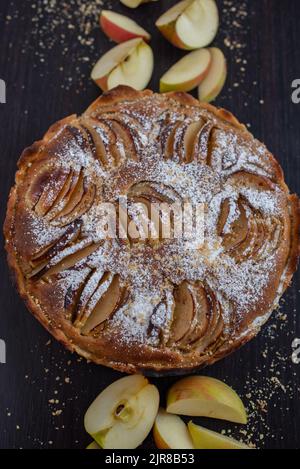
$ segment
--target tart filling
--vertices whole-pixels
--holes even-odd
[[[10,194],[5,229],[6,246],[9,263],[15,274],[19,290],[31,311],[53,335],[69,348],[96,362],[128,372],[140,370],[163,371],[187,370],[212,363],[228,354],[253,337],[268,318],[289,283],[296,266],[299,249],[299,199],[288,192],[280,166],[264,145],[257,141],[229,112],[201,104],[183,92],[157,95],[149,91],[140,92],[121,86],[103,95],[81,117],[71,116],[52,126],[44,138],[25,151],[20,160],[15,185]],[[189,244],[185,236],[178,236],[174,207],[188,206],[202,208],[201,242]],[[169,236],[165,236],[166,224]]]

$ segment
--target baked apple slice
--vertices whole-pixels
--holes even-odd
[[[184,155],[185,153],[184,160],[185,163],[189,163],[194,160],[198,160],[199,156],[201,153],[201,135],[203,130],[203,126],[205,125],[204,121],[201,118],[195,122],[192,122],[187,128],[183,141]]]
[[[173,314],[173,318],[170,336],[170,343],[175,344],[181,340],[189,331],[195,315],[196,306],[194,303],[194,299],[188,283],[185,281],[175,288],[174,292],[174,296],[175,306]]]
[[[233,203],[236,205],[236,210],[239,215],[230,225],[230,228],[229,232],[224,233],[224,228],[228,222],[229,216],[229,212],[226,223],[221,234],[223,238],[223,245],[226,252],[236,249],[238,245],[244,241],[247,237],[249,230],[249,221],[248,221],[246,209],[241,198],[236,202]],[[223,223],[221,221],[224,217],[224,210],[227,214],[227,204],[225,200],[222,205],[219,223]]]
[[[100,88],[104,91],[111,89],[121,84],[129,86],[138,90],[143,90],[148,84],[151,78],[154,64],[153,53],[151,47],[140,38],[135,38],[120,44],[115,47],[102,56],[93,68],[91,77]]]
[[[81,310],[79,312],[79,319],[76,325],[82,325],[81,332],[83,335],[87,335],[94,329],[112,316],[123,304],[127,297],[125,288],[120,285],[119,276],[110,273],[103,276],[98,287],[88,302],[83,304]],[[87,293],[92,288],[88,285],[86,285]]]
[[[183,91],[187,92],[198,86],[208,73],[211,61],[211,55],[208,49],[199,49],[188,54],[176,63],[164,74],[160,80],[160,92],[179,91]]]
[[[78,263],[82,260],[88,257],[96,251],[99,247],[102,242],[94,243],[88,240],[83,240],[73,245],[71,249],[66,248],[65,250],[61,252],[61,256],[58,256],[57,263],[54,257],[53,262],[41,272],[42,276],[48,279],[51,275],[55,275],[61,272],[72,268]]]
[[[248,446],[234,439],[221,434],[210,430],[198,425],[196,425],[192,422],[189,422],[188,427],[191,436],[193,441],[194,447],[197,449],[250,449]]]
[[[167,398],[167,412],[180,415],[197,416],[202,416],[220,419],[243,424],[247,423],[247,416],[245,408],[241,400],[234,390],[224,383],[216,379],[205,376],[191,376],[183,379],[175,383],[169,390]]]
[[[160,409],[156,418],[153,430],[153,435],[156,446],[160,449],[194,449],[193,443],[187,427],[180,417],[174,415],[168,414],[164,409]]]
[[[158,411],[159,403],[159,393],[156,387],[150,384],[147,379],[140,375],[132,375],[117,380],[100,393],[88,409],[85,415],[84,420],[85,429],[99,445],[102,449],[135,449],[141,444],[150,432],[155,420]]]
[[[199,353],[211,353],[217,349],[222,342],[222,333],[224,328],[224,324],[222,314],[222,308],[213,291],[207,287],[205,288],[206,300],[206,304],[208,307],[207,316],[202,328],[202,323],[198,323],[198,326],[195,330],[195,334],[191,346]]]
[[[199,86],[198,91],[198,96],[200,101],[205,102],[210,102],[216,99],[222,90],[224,86],[227,76],[227,65],[225,57],[223,53],[220,49],[216,48],[210,48],[209,50],[211,54],[211,63],[210,68],[206,76]]]
[[[193,286],[193,294],[195,310],[195,315],[191,323],[190,328],[188,332],[183,338],[178,345],[183,350],[190,347],[195,348],[195,344],[197,345],[199,341],[207,336],[207,330],[208,326],[211,322],[212,311],[211,310],[211,306],[208,300],[208,296],[206,291],[204,287],[199,283],[195,283]]]
[[[214,0],[183,0],[174,6],[166,12],[157,20],[156,25],[160,31],[173,45],[183,49],[192,50],[207,46],[212,42],[217,32],[219,24],[219,18],[218,9]]]
[[[100,25],[103,31],[109,38],[118,43],[124,42],[136,38],[141,38],[145,40],[145,41],[149,41],[151,38],[150,34],[133,20],[124,15],[108,10],[102,10],[100,17]]]

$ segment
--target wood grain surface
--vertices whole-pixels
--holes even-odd
[[[5,216],[7,196],[14,179],[17,161],[22,149],[41,137],[51,123],[66,115],[82,112],[99,93],[89,76],[92,65],[100,55],[111,47],[111,42],[100,32],[96,19],[90,24],[87,20],[84,31],[79,7],[85,3],[81,0],[59,1],[1,0],[0,5],[0,79],[5,80],[7,88],[7,104],[0,104],[0,149],[1,224]],[[26,310],[14,287],[7,268],[5,254],[2,248],[0,262],[0,338],[6,342],[7,364],[0,364],[0,448],[84,448],[90,440],[83,427],[83,416],[89,404],[102,389],[121,375],[117,372],[87,363],[66,351],[48,335]],[[243,122],[251,125],[251,130],[259,139],[263,140],[280,161],[291,190],[300,192],[300,104],[293,104],[291,82],[300,77],[300,0],[219,0],[221,29],[214,43],[223,49],[228,59],[229,73],[226,87],[216,104],[228,108]],[[235,354],[201,373],[224,380],[239,392],[249,410],[250,424],[244,429],[237,425],[205,419],[195,419],[213,429],[231,431],[232,435],[254,443],[260,448],[300,448],[300,366],[291,361],[293,339],[300,336],[299,271],[281,304],[280,312],[275,314],[258,337]],[[152,45],[155,56],[155,70],[150,87],[157,91],[159,78],[166,69],[184,54],[167,43],[154,27],[154,20],[175,1],[164,0],[142,6],[136,10],[129,10],[117,1],[103,1],[104,5],[131,16],[152,33]],[[163,405],[165,392],[176,378],[153,379],[160,389]],[[147,448],[155,448],[150,436],[143,445]],[[96,0],[86,3],[96,5]],[[89,45],[89,36],[94,42]]]

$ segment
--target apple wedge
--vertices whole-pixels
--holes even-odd
[[[156,22],[156,26],[165,37],[168,40],[174,45],[182,49],[192,50],[204,47],[210,44],[216,36],[219,24],[219,15],[217,6],[215,0],[183,0],[164,13]]]
[[[144,3],[147,3],[156,1],[158,0],[120,0],[121,3],[130,8],[136,8],[140,5]]]
[[[160,409],[156,418],[153,430],[153,435],[156,445],[160,449],[194,449],[193,443],[191,437],[185,424],[178,416],[169,414],[164,410]]]
[[[214,100],[220,93],[224,86],[227,76],[227,66],[225,57],[223,53],[220,49],[216,48],[210,48],[209,50],[211,54],[211,65],[209,70],[205,78],[199,86],[198,91],[198,96],[200,101],[205,102],[210,102]]]
[[[151,38],[150,34],[136,23],[135,21],[125,16],[115,12],[108,10],[102,10],[100,17],[100,25],[103,31],[109,38],[118,43],[120,43],[136,38],[141,38],[145,40],[145,41],[149,41]]]
[[[167,412],[174,414],[192,416],[202,416],[231,421],[232,422],[244,424],[247,423],[247,416],[245,408],[241,400],[234,390],[221,381],[210,377],[202,376],[191,376],[183,379],[175,383],[170,389],[167,396]]]
[[[96,441],[91,442],[89,445],[88,445],[86,449],[91,450],[99,450],[101,449],[99,445],[98,445]]]
[[[180,16],[193,1],[194,0],[183,0],[176,4],[164,13],[158,19],[155,24],[164,37],[172,44],[177,47],[184,49],[186,48],[177,35],[176,30],[176,23]]]
[[[102,449],[135,449],[141,444],[150,432],[155,420],[158,411],[159,403],[159,394],[157,388],[149,383],[147,379],[140,375],[132,375],[120,379],[109,386],[96,398],[87,411],[84,418],[85,429]]]
[[[91,77],[98,86],[104,91],[108,90],[122,84],[129,86],[138,90],[143,90],[148,84],[151,78],[154,64],[153,53],[151,47],[140,38],[135,38],[120,44],[116,46],[101,57],[92,70]]]
[[[234,439],[194,424],[193,422],[189,422],[188,427],[195,449],[250,449],[248,446]]]
[[[164,74],[160,80],[160,92],[179,91],[183,91],[187,92],[199,85],[206,76],[209,70],[211,61],[211,55],[208,49],[199,49],[188,54],[176,63]]]

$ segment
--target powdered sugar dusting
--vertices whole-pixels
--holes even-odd
[[[55,155],[56,163],[78,172],[82,170],[89,183],[96,185],[96,197],[93,205],[82,217],[82,240],[56,254],[51,260],[51,265],[56,265],[67,256],[89,244],[101,242],[97,250],[65,272],[60,272],[58,281],[64,293],[71,285],[76,289],[92,271],[98,272],[86,286],[84,293],[89,296],[96,291],[89,307],[94,307],[105,290],[111,283],[112,276],[97,290],[98,277],[107,272],[120,276],[121,281],[129,291],[128,299],[114,314],[109,323],[122,331],[122,340],[126,342],[148,343],[153,346],[157,344],[160,329],[166,330],[170,327],[174,305],[173,289],[184,281],[205,283],[215,292],[221,305],[225,331],[230,329],[233,320],[238,326],[259,302],[270,281],[269,277],[276,265],[276,257],[271,251],[268,258],[250,257],[241,262],[224,248],[222,236],[230,236],[241,215],[240,199],[246,205],[244,217],[250,220],[256,210],[267,225],[274,217],[281,214],[283,191],[273,183],[273,190],[265,190],[254,184],[243,183],[243,178],[230,177],[241,171],[267,178],[272,177],[272,169],[265,148],[257,142],[246,140],[242,134],[222,127],[214,116],[207,111],[191,107],[174,106],[175,110],[169,111],[169,102],[159,95],[134,104],[123,102],[115,112],[100,117],[112,131],[111,118],[119,119],[129,131],[138,159],[125,157],[127,149],[121,135],[117,135],[116,147],[111,149],[112,143],[102,124],[98,134],[112,156],[118,151],[121,163],[104,166],[87,145],[84,134],[61,142]],[[152,189],[157,197],[170,203],[181,203],[203,204],[205,209],[205,243],[197,249],[187,249],[184,239],[168,239],[152,243],[113,239],[102,240],[105,228],[103,207],[99,204],[104,202],[116,206],[120,196],[129,196],[138,183],[146,190]],[[211,151],[203,161],[195,159],[186,164],[181,161],[185,151],[184,133],[191,123],[201,119],[204,123],[211,122],[210,144],[202,145],[201,151]],[[31,224],[31,232],[37,246],[44,246],[55,240],[64,230],[34,217]],[[162,157],[162,135],[166,130],[166,125],[178,129],[173,132],[172,150],[170,158]],[[229,200],[229,209],[221,236],[217,229],[222,206],[225,200]],[[96,130],[99,108],[88,118],[93,120]],[[252,241],[246,248],[250,251],[255,247]],[[131,209],[130,213],[133,219],[137,214]]]

